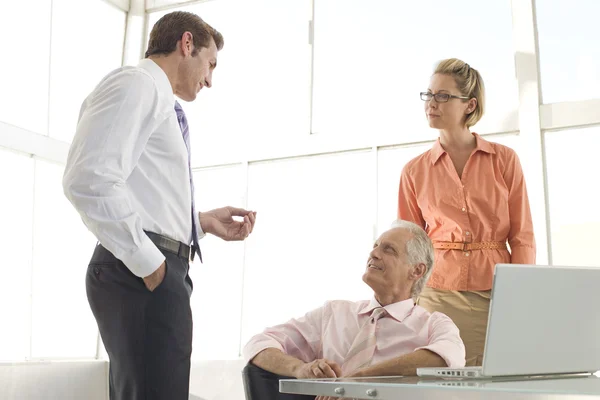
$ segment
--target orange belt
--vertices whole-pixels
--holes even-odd
[[[463,251],[478,250],[486,249],[495,250],[504,250],[508,248],[505,242],[480,242],[472,243],[450,242],[434,242],[432,246],[436,249],[459,250]]]

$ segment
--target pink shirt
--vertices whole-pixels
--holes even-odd
[[[262,333],[254,336],[243,349],[243,355],[248,363],[261,351],[268,348],[276,348],[305,362],[310,362],[316,359],[324,358],[337,362],[341,367],[360,328],[368,319],[372,310],[382,306],[374,299],[355,302],[340,300],[327,302],[324,306],[309,312],[299,319],[292,319],[283,324],[268,328]],[[422,349],[427,349],[441,356],[449,367],[461,367],[465,365],[465,347],[459,335],[459,330],[449,317],[439,312],[430,313],[414,303],[411,298],[385,307],[390,316],[378,320],[377,345],[371,365],[407,354]]]

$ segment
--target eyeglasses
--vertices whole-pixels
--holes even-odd
[[[426,101],[431,101],[432,99],[436,99],[434,100],[439,103],[443,103],[448,102],[451,98],[464,99],[469,99],[469,97],[450,95],[452,94],[442,93],[438,93],[434,94],[430,92],[421,92],[420,95],[421,100]]]

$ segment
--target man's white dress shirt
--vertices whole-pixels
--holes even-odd
[[[75,136],[70,149],[63,179],[64,193],[79,213],[88,229],[94,234],[100,243],[139,277],[148,276],[161,265],[165,257],[143,231],[151,231],[187,244],[191,243],[192,228],[191,211],[191,193],[187,151],[174,109],[175,99],[169,79],[162,69],[152,60],[144,59],[135,67],[127,66],[117,69],[105,77],[85,100],[82,106]]]

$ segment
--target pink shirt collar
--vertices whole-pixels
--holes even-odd
[[[395,319],[400,322],[401,322],[411,314],[415,306],[413,298],[390,304],[384,307],[387,312]],[[382,307],[382,305],[378,302],[374,296],[367,305],[358,312],[359,315],[364,314],[369,314],[376,308]]]

